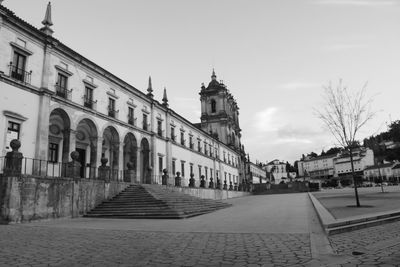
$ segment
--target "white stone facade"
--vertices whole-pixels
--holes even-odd
[[[151,96],[151,84],[147,95],[79,54],[44,32],[31,26],[0,5],[0,130],[0,152],[2,157],[9,150],[8,146],[10,139],[19,138],[22,144],[20,151],[25,157],[50,161],[56,165],[70,161],[69,153],[76,150],[81,153],[79,160],[84,166],[81,173],[82,177],[92,177],[97,175],[97,169],[101,164],[101,158],[107,158],[109,167],[119,173],[116,178],[122,180],[129,163],[134,174],[132,182],[161,183],[161,171],[166,168],[170,177],[168,183],[173,184],[173,178],[176,172],[181,172],[183,179],[182,184],[187,186],[192,168],[197,187],[200,175],[204,175],[206,180],[219,178],[222,184],[225,180],[239,183],[244,172],[239,169],[242,164],[240,148],[229,146],[194,125],[168,107],[167,101],[160,103]]]

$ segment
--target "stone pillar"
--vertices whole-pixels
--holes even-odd
[[[92,167],[102,166],[102,160],[101,162],[102,156],[102,146],[103,138],[101,137],[97,137],[96,152],[96,166],[94,166]],[[96,177],[100,179],[99,168]]]
[[[65,152],[67,153],[63,153],[62,162],[68,162],[69,155],[71,152],[76,150],[76,131],[72,129],[65,129],[64,132],[64,137],[68,136],[69,142],[68,147],[68,151]],[[65,137],[64,140],[65,142]]]
[[[126,166],[124,166],[124,142],[120,142],[119,145],[119,154],[118,167],[119,177],[118,177],[120,181],[123,181],[124,171],[124,170]]]
[[[141,149],[137,148],[135,152],[136,154],[136,178],[135,182],[137,183],[141,183],[141,176],[143,175],[141,169],[142,169],[141,160]]]
[[[10,143],[10,147],[12,148],[12,151],[6,153],[5,160],[4,174],[7,176],[19,175],[21,174],[22,166],[22,162],[23,156],[21,152],[18,152],[18,150],[21,146],[21,142],[17,139],[13,139]]]

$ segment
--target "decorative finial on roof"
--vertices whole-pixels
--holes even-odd
[[[0,0],[0,5],[1,5],[4,0]]]
[[[214,68],[213,69],[212,74],[211,78],[213,79],[211,80],[216,80],[217,76],[216,76]]]
[[[154,95],[153,94],[152,84],[151,80],[151,76],[149,76],[148,89],[147,88],[148,93],[147,96],[151,97],[152,99]]]
[[[163,103],[162,104],[167,107],[168,107],[168,100],[166,91],[166,87],[164,87],[163,97],[162,101]]]
[[[42,22],[42,24],[45,26],[40,29],[40,30],[46,34],[51,36],[53,34],[53,30],[50,28],[53,24],[51,18],[51,2],[49,2],[47,6],[47,7],[44,19]]]

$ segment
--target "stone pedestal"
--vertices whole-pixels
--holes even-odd
[[[224,182],[223,189],[226,190],[228,189],[227,182],[225,179]]]
[[[221,189],[221,183],[219,178],[217,178],[217,182],[216,187],[217,189]]]
[[[13,139],[10,143],[10,147],[12,148],[12,152],[7,152],[5,159],[4,174],[8,176],[16,175],[20,175],[21,174],[22,166],[22,162],[23,156],[21,152],[18,152],[19,147],[20,149],[21,144],[19,140],[15,139]]]
[[[229,188],[229,190],[233,190],[233,186],[232,181],[230,181]]]
[[[125,170],[124,175],[124,182],[129,182],[136,183],[136,171],[134,170],[127,169],[129,170]]]
[[[238,191],[238,184],[236,183],[234,183],[234,190],[237,191]]]
[[[182,186],[181,185],[181,181],[180,172],[176,172],[175,182],[175,186],[178,187]]]
[[[205,179],[204,175],[201,175],[200,182],[200,188],[205,188],[205,180],[204,177]]]
[[[79,157],[79,152],[75,151],[71,152],[70,155],[73,161],[68,162],[67,165],[66,176],[69,177],[76,178],[80,178],[81,165],[78,161]]]
[[[169,175],[168,177],[167,170],[165,169],[163,169],[162,181],[162,185],[167,185],[168,183]]]
[[[209,184],[209,188],[214,188],[214,184],[213,179],[211,176]]]
[[[192,172],[190,175],[189,183],[189,187],[195,187],[195,182],[194,175]]]
[[[101,164],[102,164],[98,169],[98,178],[102,180],[109,181],[110,179],[110,167],[106,165],[108,161],[108,159],[103,157],[102,159],[101,157]]]

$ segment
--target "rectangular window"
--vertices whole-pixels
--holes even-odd
[[[86,107],[93,109],[93,89],[89,87],[85,87],[84,105]]]
[[[175,175],[176,171],[176,162],[174,159],[172,162],[172,174]]]
[[[148,130],[147,118],[147,114],[143,114],[143,120],[142,121],[143,125],[141,126],[143,126],[143,130],[147,130],[146,131]]]
[[[204,140],[204,153],[206,156],[208,152],[207,149],[207,144]]]
[[[6,148],[7,150],[11,150],[10,143],[13,139],[19,139],[20,131],[20,124],[15,122],[9,121],[8,124],[6,140]]]
[[[185,169],[184,162],[181,162],[181,176],[184,177],[185,175]]]
[[[48,157],[49,161],[54,163],[58,162],[58,147],[59,145],[55,143],[49,143],[49,148]]]
[[[201,173],[201,166],[200,165],[198,166],[199,172],[199,178],[200,178],[202,174]]]
[[[10,73],[11,77],[20,81],[26,81],[28,73],[25,70],[26,60],[26,56],[23,55],[15,51],[14,52],[13,61],[11,66],[10,67]]]
[[[159,172],[162,173],[163,169],[163,158],[161,157],[159,157]]]
[[[183,145],[185,145],[184,133],[182,130],[180,133],[180,137],[181,145],[185,146]]]
[[[109,98],[108,113],[109,116],[115,118],[115,112],[116,114],[115,107],[115,100],[113,98]]]
[[[162,121],[161,120],[157,120],[157,134],[162,137]]]
[[[175,128],[173,127],[171,127],[171,140],[174,141],[175,141]]]
[[[201,142],[202,141],[198,140],[198,152],[201,152]]]
[[[190,149],[193,149],[194,144],[193,143],[193,137],[191,136],[189,136],[189,141]]]
[[[128,107],[128,123],[132,125],[135,125],[134,118],[134,109],[132,107]]]
[[[208,180],[208,169],[209,168],[205,167],[205,179]]]
[[[67,81],[68,77],[60,73],[58,73],[56,87],[56,94],[61,97],[66,98],[67,98],[67,92],[68,94],[67,87]]]

